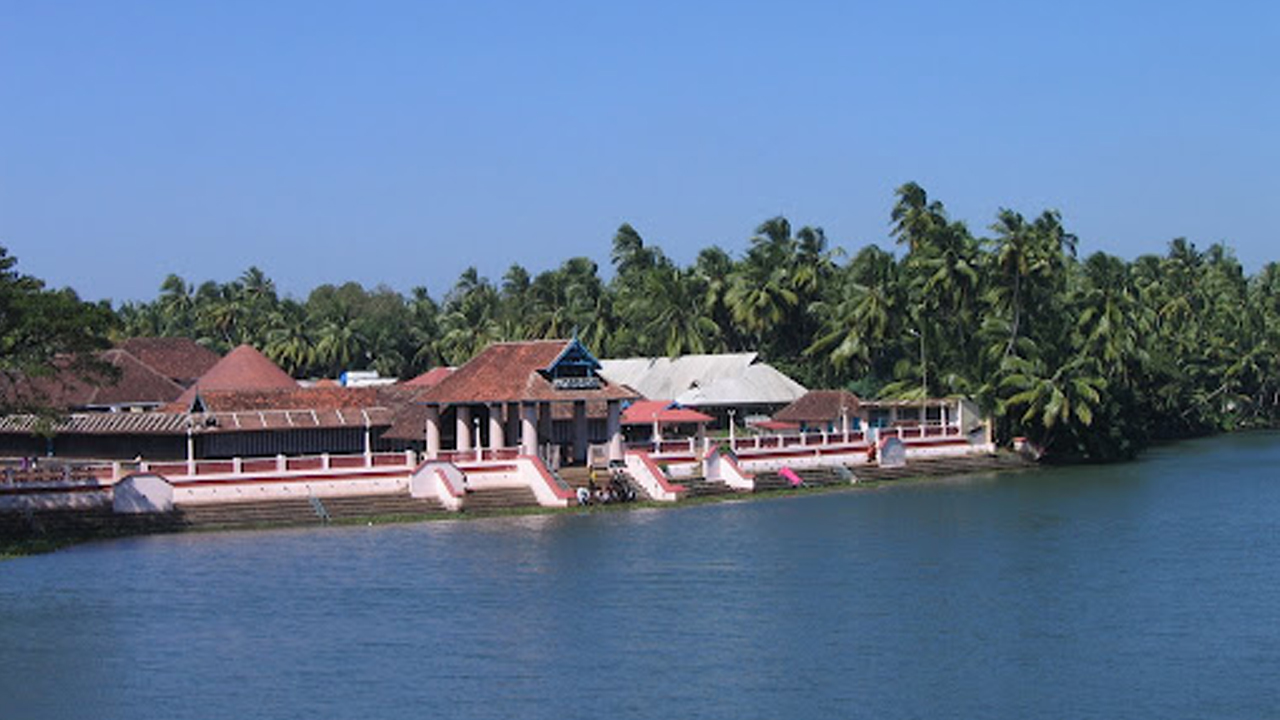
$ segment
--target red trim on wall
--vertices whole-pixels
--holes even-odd
[[[175,488],[214,486],[221,487],[270,483],[319,482],[339,482],[378,479],[401,476],[407,479],[410,473],[407,467],[396,470],[382,471],[373,471],[357,474],[323,475],[318,474],[283,476],[265,476],[251,477],[237,476],[233,479],[217,480],[173,480],[165,477]]]
[[[686,487],[682,485],[674,485],[668,482],[664,472],[658,466],[648,453],[640,451],[635,453],[641,460],[649,471],[654,475],[660,486],[664,491],[674,493],[683,493],[687,491]]]

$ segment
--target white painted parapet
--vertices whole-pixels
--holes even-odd
[[[703,474],[706,480],[713,482],[717,481],[724,482],[728,487],[741,491],[753,491],[755,487],[754,477],[743,472],[732,453],[724,450],[717,444],[709,450],[703,460]]]
[[[437,498],[444,508],[452,512],[461,511],[466,487],[465,475],[452,463],[437,461],[428,461],[419,466],[412,475],[409,482],[410,495],[415,498]]]
[[[679,500],[680,496],[685,490],[684,486],[669,483],[661,468],[652,459],[647,452],[639,451],[627,451],[624,457],[625,466],[629,475],[655,500],[665,502],[673,502]]]
[[[546,507],[567,507],[577,500],[573,491],[552,475],[543,462],[539,457],[525,455],[518,458],[516,462],[521,478],[533,492],[540,505]]]
[[[136,514],[169,512],[173,510],[174,500],[173,486],[163,477],[153,474],[134,474],[128,476],[115,485],[113,495],[112,506],[114,513]]]

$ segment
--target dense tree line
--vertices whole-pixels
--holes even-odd
[[[579,256],[537,276],[513,264],[496,284],[469,267],[438,302],[422,287],[405,295],[384,287],[368,290],[355,283],[318,286],[304,301],[280,296],[270,279],[254,267],[232,282],[194,285],[175,275],[165,280],[155,301],[118,308],[123,335],[188,335],[222,351],[250,342],[297,376],[332,376],[345,369],[372,369],[406,378],[437,364],[459,365],[491,341],[569,336],[575,332],[601,356],[661,355],[752,350],[811,387],[847,387],[864,396],[909,397],[961,394],[975,397],[998,418],[1001,438],[1025,434],[1059,457],[1107,458],[1130,455],[1152,439],[1275,423],[1280,405],[1280,266],[1272,262],[1250,279],[1229,249],[1219,244],[1202,251],[1183,239],[1173,240],[1163,256],[1147,255],[1130,262],[1103,253],[1077,258],[1076,241],[1055,210],[1031,217],[1001,209],[985,236],[975,235],[916,184],[899,187],[891,218],[897,253],[871,244],[846,259],[817,227],[794,227],[782,216],[763,222],[740,258],[714,246],[702,250],[691,265],[681,266],[625,223],[612,238],[612,278],[605,280],[595,262]]]

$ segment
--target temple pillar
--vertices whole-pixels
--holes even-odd
[[[608,457],[610,461],[619,461],[623,459],[623,447],[621,427],[621,412],[620,401],[610,400],[607,404],[607,431],[609,447]]]
[[[458,451],[467,451],[472,449],[471,407],[459,404],[456,408],[456,445],[455,449]]]
[[[583,463],[587,462],[589,437],[588,432],[588,424],[585,401],[574,401],[573,406],[573,435],[574,463]]]
[[[519,446],[521,435],[521,403],[506,403],[504,418],[506,428],[504,437],[507,443],[511,446]]]
[[[491,403],[489,406],[489,448],[495,450],[505,446],[505,436],[503,420],[503,411],[504,407],[502,403]]]
[[[536,456],[538,439],[537,429],[538,411],[538,405],[531,403],[521,404],[520,418],[521,422],[520,445],[522,455]]]
[[[430,405],[426,407],[425,433],[426,455],[428,459],[434,460],[439,456],[440,448],[440,416],[439,407],[435,405]]]

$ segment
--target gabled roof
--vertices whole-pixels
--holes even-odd
[[[138,337],[126,339],[116,347],[127,352],[160,374],[186,387],[190,385],[216,365],[220,358],[216,353],[188,338],[180,337]]]
[[[426,389],[418,395],[417,402],[443,405],[530,401],[565,401],[611,399],[635,399],[638,394],[623,385],[601,378],[598,386],[558,389],[547,374],[566,353],[566,348],[578,340],[544,340],[538,341],[495,343],[489,346],[434,386]]]
[[[860,399],[852,393],[845,390],[815,390],[809,392],[774,415],[772,419],[777,422],[792,423],[840,422],[842,415],[851,416],[856,413],[862,404]]]
[[[656,421],[660,424],[705,423],[713,421],[712,417],[692,409],[682,407],[672,401],[666,400],[640,400],[633,403],[623,412],[621,420],[623,425],[648,425]]]
[[[675,358],[637,358],[602,360],[601,374],[609,380],[627,385],[649,398],[673,398],[679,404],[688,406],[750,404],[785,404],[796,400],[807,391],[804,387],[766,363],[757,362],[757,353],[732,353],[709,355],[688,355]]]
[[[197,396],[211,391],[264,390],[278,389],[285,390],[298,389],[298,383],[258,351],[249,345],[241,345],[229,353],[203,375],[179,397],[177,402],[182,410],[190,409]]]
[[[454,369],[450,367],[440,366],[431,369],[401,384],[404,386],[425,388],[434,386],[452,373]]]

